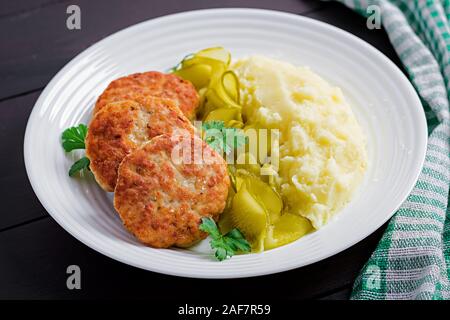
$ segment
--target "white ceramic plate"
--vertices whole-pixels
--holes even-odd
[[[27,126],[24,147],[26,167],[33,189],[46,209],[59,224],[75,237],[92,248],[112,258],[137,267],[166,274],[204,278],[229,278],[253,276],[274,273],[299,267],[315,262],[340,252],[366,237],[388,220],[405,199],[415,183],[423,163],[426,148],[427,132],[425,117],[417,94],[407,79],[393,63],[376,49],[354,36],[324,23],[291,14],[272,11],[247,9],[215,9],[181,13],[147,21],[121,31],[97,43],[79,55],[61,70],[48,85],[36,103]],[[307,65],[332,83],[342,88],[367,136],[369,161],[369,168],[364,181],[353,201],[324,228],[291,244],[264,253],[236,256],[224,263],[213,260],[206,240],[192,249],[154,249],[141,245],[123,227],[112,205],[112,195],[102,191],[92,178],[84,179],[69,178],[67,172],[76,155],[66,155],[61,147],[60,136],[63,129],[79,123],[88,123],[95,100],[112,79],[135,72],[151,70],[165,70],[175,64],[188,53],[211,46],[224,46],[236,57],[257,53],[281,59],[299,65]]]

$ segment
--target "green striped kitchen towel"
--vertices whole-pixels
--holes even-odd
[[[422,100],[426,112],[429,129],[429,139],[424,167],[417,183],[411,194],[391,220],[379,244],[354,284],[351,299],[450,299],[450,224],[449,195],[450,173],[450,131],[449,108],[450,84],[450,0],[339,0],[349,7],[366,16],[372,25],[376,22],[374,14],[380,13],[381,23]]]

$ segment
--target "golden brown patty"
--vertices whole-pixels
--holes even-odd
[[[151,96],[169,99],[173,100],[188,119],[193,119],[195,115],[195,109],[198,107],[199,97],[195,88],[191,83],[173,74],[165,74],[154,71],[132,74],[112,81],[98,99],[95,106],[94,114],[104,108],[108,103],[123,100],[135,100],[136,97],[143,96]]]
[[[162,135],[153,139],[127,156],[120,165],[117,184],[115,189],[114,204],[126,228],[142,242],[153,247],[162,248],[173,246],[184,247],[206,237],[205,233],[199,230],[199,225],[202,217],[211,217],[217,220],[220,214],[224,209],[230,183],[224,159],[207,145],[199,137],[192,135],[187,137]],[[204,150],[203,160],[189,163],[180,162],[172,158],[172,153],[177,154],[183,140],[193,147],[186,154],[193,157],[194,150]]]
[[[171,133],[179,129],[183,129],[192,133],[194,129],[192,125],[171,100],[167,100],[151,97],[146,98],[140,97],[133,101],[125,101],[113,102],[104,107],[100,112],[96,113],[91,121],[86,139],[86,154],[90,161],[90,168],[100,186],[107,191],[113,191],[116,184],[118,167],[123,158],[132,151],[155,136],[165,133]]]

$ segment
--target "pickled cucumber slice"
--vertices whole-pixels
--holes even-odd
[[[244,125],[243,121],[236,120],[232,120],[230,121],[229,121],[227,125],[228,127],[240,129],[244,127]]]
[[[264,237],[266,229],[267,221],[266,211],[258,202],[247,189],[245,182],[240,188],[234,197],[231,211],[230,212],[232,224],[242,232],[243,232],[247,239],[255,250],[261,250],[261,242]]]
[[[239,165],[235,165],[236,170],[234,175],[235,187],[238,192],[245,183],[245,185],[247,190],[265,211],[268,219],[268,223],[272,224],[276,222],[279,218],[281,216],[281,212],[283,208],[283,204],[282,199],[278,192],[266,183],[261,180],[256,176],[248,170],[237,166]]]
[[[212,67],[206,64],[195,64],[182,68],[174,72],[174,73],[182,78],[187,80],[191,82],[198,91],[208,85],[211,77]]]
[[[240,110],[242,109],[241,106],[228,95],[225,90],[222,83],[218,82],[220,83],[211,84],[206,95],[206,97],[211,104],[215,106],[215,108],[220,108],[225,107],[232,108],[232,107],[236,108]]]
[[[273,166],[267,163],[266,163],[261,166],[261,171],[260,169],[261,175],[261,180],[266,183],[273,189],[278,193],[280,192],[280,186],[276,183],[276,179],[277,173]]]
[[[231,211],[225,211],[221,214],[219,222],[218,220],[218,224],[219,228],[222,234],[225,234],[230,231],[235,227],[231,218]]]
[[[218,223],[219,228],[222,234],[225,234],[234,228],[233,222],[231,218],[231,213],[233,203],[233,199],[236,193],[234,189],[230,187],[229,191],[225,208],[223,213],[221,214],[220,219]]]
[[[256,159],[251,153],[247,152],[246,152],[239,155],[238,156],[236,160],[236,165],[234,166],[238,169],[243,169],[257,176],[260,174],[260,167],[256,160]]]
[[[232,180],[234,189],[238,192],[234,196],[232,202],[231,209],[223,214],[219,226],[228,230],[236,227],[242,231],[252,246],[252,251],[256,252],[264,250],[266,241],[265,239],[268,231],[273,232],[273,224],[277,225],[281,217],[281,213],[283,206],[281,196],[272,188],[248,170],[236,165],[231,171],[233,176]],[[275,245],[275,240],[268,240],[269,245]]]
[[[239,80],[235,73],[231,70],[227,70],[231,61],[231,56],[229,52],[221,47],[214,47],[202,50],[184,59],[181,63],[181,68],[177,68],[174,73],[187,80],[191,81],[199,93],[200,97],[200,101],[197,115],[201,117],[204,121],[215,120],[223,120],[228,127],[242,128],[244,125],[242,117],[242,108],[240,104],[240,97]],[[227,111],[226,109],[232,109]]]
[[[215,81],[220,81],[222,74],[226,71],[227,67],[227,65],[223,62],[219,60],[213,59],[206,57],[201,57],[196,54],[191,58],[189,58],[185,60],[183,60],[181,69],[186,69],[191,66],[196,65],[204,65],[208,66],[211,70],[210,82]]]
[[[228,168],[228,172],[231,184],[231,188],[232,188],[235,194],[237,192],[236,183],[236,167],[235,169],[234,165],[228,165],[227,168]]]
[[[220,108],[213,110],[208,113],[204,121],[208,121],[219,120],[224,122],[227,127],[230,121],[235,120],[239,120],[240,118],[240,109],[234,108]]]
[[[222,83],[226,93],[236,102],[239,103],[240,99],[239,81],[237,75],[232,71],[226,71],[222,76]]]
[[[290,213],[284,213],[278,220],[274,225],[269,227],[264,241],[264,248],[268,250],[290,243],[298,239],[308,233],[314,230],[309,220],[301,216]]]
[[[236,176],[235,181],[236,190],[239,190],[240,189],[242,185],[245,181],[242,177],[238,176]]]
[[[220,83],[215,85],[211,85],[208,89],[205,94],[206,103],[204,106],[204,121],[208,117],[209,113],[219,108],[230,109],[236,110],[238,112],[236,116],[237,120],[242,121],[242,115],[241,117],[242,110],[241,106],[232,100],[225,92],[221,84]]]
[[[271,135],[266,128],[261,128],[254,124],[248,125],[247,123],[243,129],[246,136],[248,137],[249,143],[247,144],[246,151],[250,152],[257,160],[261,164],[266,163],[267,159],[271,154],[272,148],[272,139]]]
[[[231,54],[226,50],[222,47],[210,47],[212,48],[208,48],[201,50],[195,54],[195,56],[200,57],[204,57],[220,61],[226,65],[227,67],[230,63],[231,59]]]
[[[283,203],[280,195],[273,189],[267,184],[262,181],[256,177],[250,176],[246,178],[246,185],[249,191],[256,199],[267,211],[270,223],[273,224],[280,218],[282,207],[283,209]]]

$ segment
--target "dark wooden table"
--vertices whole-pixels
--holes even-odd
[[[74,1],[58,0],[2,0],[0,6],[0,149],[0,193],[2,208],[0,215],[0,298],[6,299],[93,298],[139,298],[152,299],[159,298],[174,299],[188,295],[193,299],[213,299],[218,302],[230,295],[230,291],[241,298],[334,299],[348,299],[353,281],[375,247],[382,234],[384,227],[356,245],[333,257],[306,267],[279,274],[254,278],[230,280],[200,280],[167,276],[141,270],[112,260],[92,250],[76,240],[60,227],[48,214],[38,201],[29,183],[25,170],[23,158],[23,138],[28,117],[36,100],[45,86],[58,70],[84,49],[110,34],[138,22],[176,12],[213,7],[254,7],[286,11],[324,21],[355,34],[378,48],[399,65],[398,60],[384,31],[366,29],[366,20],[340,4],[308,0],[248,0],[244,1],[230,0],[157,0],[78,0]],[[82,290],[68,290],[66,286],[66,267],[72,264],[80,265],[82,272]],[[81,7],[82,30],[71,31],[66,28],[66,9],[72,3]],[[211,287],[221,289],[211,296]],[[45,152],[45,141],[42,141],[42,152]]]

